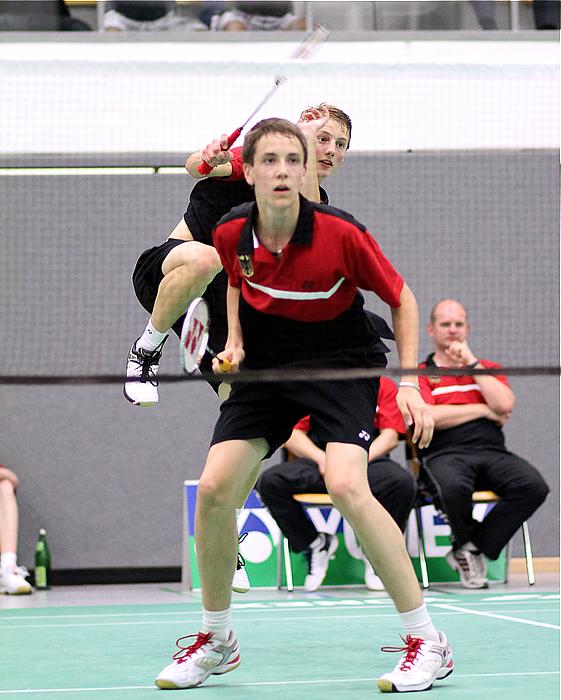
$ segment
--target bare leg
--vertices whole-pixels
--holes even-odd
[[[254,473],[256,464],[264,457],[268,449],[266,441],[261,439],[246,441],[234,440],[216,444],[211,447],[198,487],[195,520],[195,537],[198,563],[201,581],[203,605],[207,611],[220,611],[229,608],[231,603],[231,586],[237,558],[237,532],[235,522],[235,507],[244,497],[250,475]]]
[[[193,240],[186,240],[186,242],[173,248],[166,257],[162,265],[163,278],[160,284],[151,317],[153,327],[161,332],[167,331],[186,309],[192,299],[203,294],[207,286],[221,269],[221,264],[216,250],[212,247]],[[187,226],[183,223],[184,232],[180,222],[172,234],[180,229],[181,237],[190,235]]]
[[[242,509],[247,499],[257,480],[261,466],[261,461],[260,461],[254,468],[248,477],[244,486],[243,493],[240,501],[238,502],[236,507]]]
[[[18,506],[13,485],[7,478],[0,480],[0,552],[17,552],[18,522]]]
[[[365,451],[358,446],[339,443],[329,443],[326,450],[327,458],[325,479],[327,488],[336,507],[354,530],[365,554],[384,584],[386,589],[400,613],[418,609],[423,603],[421,592],[409,557],[405,545],[403,535],[389,514],[372,495],[367,478],[367,456]]]

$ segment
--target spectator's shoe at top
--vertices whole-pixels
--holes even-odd
[[[180,650],[173,655],[173,662],[164,668],[158,676],[154,684],[162,689],[171,689],[192,688],[201,684],[211,675],[219,675],[232,671],[238,667],[240,663],[239,647],[233,631],[226,642],[215,639],[213,634],[201,632],[178,639],[176,643]],[[194,639],[193,643],[186,647],[181,646],[180,641]]]
[[[382,647],[382,651],[395,652],[405,652],[393,671],[382,676],[377,682],[380,692],[411,692],[429,690],[432,686],[435,680],[442,680],[452,673],[454,665],[451,649],[443,633],[439,631],[439,642],[432,641],[409,635],[404,639],[405,647]]]
[[[247,593],[250,589],[250,582],[245,567],[245,559],[238,550],[236,570],[235,569],[232,585],[232,591],[239,593]],[[238,548],[241,543],[246,538],[248,533],[246,532],[238,537]]]
[[[166,338],[155,351],[149,351],[137,347],[138,339],[132,346],[128,358],[126,368],[126,379],[123,390],[125,398],[134,405],[149,406],[158,403],[158,383],[156,377],[159,367],[159,363]]]
[[[22,566],[11,569],[4,569],[0,570],[0,593],[11,595],[25,595],[33,592],[33,588],[26,579],[30,575],[26,568]]]
[[[304,586],[305,590],[309,592],[315,591],[319,589],[326,575],[330,561],[334,556],[339,544],[337,536],[325,533],[319,533],[320,542],[318,546],[309,548],[306,552],[308,564],[308,574],[305,579]]]
[[[471,550],[468,543],[455,551],[451,549],[445,557],[450,567],[459,573],[462,586],[468,589],[480,589],[488,587],[488,581],[486,575],[487,564],[485,556],[481,553]]]

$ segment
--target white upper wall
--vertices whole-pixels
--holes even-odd
[[[323,101],[332,102],[349,113],[353,121],[352,150],[535,148],[557,148],[559,144],[559,44],[554,42],[519,42],[465,41],[327,42],[307,63],[288,60],[297,43],[214,43],[201,41],[194,43],[0,43],[0,153],[80,153],[157,151],[190,152],[224,132],[231,132],[244,121],[272,86],[275,75],[288,75],[289,79],[254,119],[277,115],[295,120],[303,107]]]

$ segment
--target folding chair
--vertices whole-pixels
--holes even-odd
[[[421,510],[425,506],[434,504],[433,498],[420,478],[422,462],[416,445],[412,443],[408,435],[405,443],[406,459],[409,470],[417,482],[418,490],[417,501],[414,508],[419,548],[419,558],[421,573],[421,582],[424,589],[428,588],[430,584],[429,580]],[[527,575],[529,585],[535,585],[535,576],[530,536],[528,524],[525,520],[522,527]],[[501,497],[492,491],[475,491],[472,495],[473,504],[486,503],[497,503]],[[506,567],[504,583],[508,582],[508,569],[510,544],[508,542],[506,552]]]

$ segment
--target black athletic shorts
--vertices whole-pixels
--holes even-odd
[[[288,440],[296,423],[306,415],[312,414],[314,418],[315,433],[322,442],[338,442],[354,444],[368,450],[373,438],[373,427],[379,383],[379,379],[357,379],[359,380],[273,383],[234,383],[230,397],[220,406],[220,414],[210,445],[230,440],[244,440],[263,438],[269,443],[268,458]]]
[[[160,244],[152,247],[144,251],[140,256],[133,271],[132,280],[136,296],[145,310],[152,313],[159,286],[163,278],[162,267],[163,262],[171,250],[177,246],[188,241],[171,238]],[[179,321],[174,324],[174,330],[180,337],[183,318]]]

